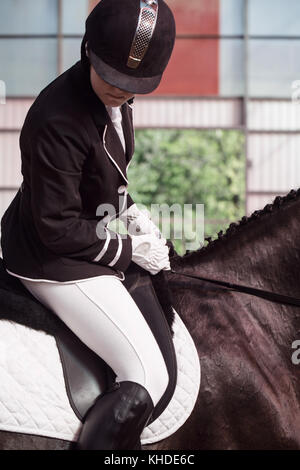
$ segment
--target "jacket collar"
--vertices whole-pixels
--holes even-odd
[[[132,122],[132,111],[131,106],[133,99],[123,105],[121,109],[122,115],[122,121],[124,136],[126,147],[126,156],[120,140],[104,104],[94,92],[90,82],[89,72],[89,68],[83,66],[80,60],[70,69],[73,80],[79,89],[84,102],[87,103],[88,112],[90,113],[103,141],[105,149],[109,157],[127,183],[127,169],[133,155],[134,149],[134,134]]]

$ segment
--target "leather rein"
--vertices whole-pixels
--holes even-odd
[[[203,281],[211,283],[227,289],[249,294],[255,296],[260,297],[273,302],[300,307],[300,299],[293,297],[288,296],[281,294],[275,293],[261,289],[241,285],[213,279],[203,277],[185,273],[176,271],[174,269],[170,269],[172,273]]]

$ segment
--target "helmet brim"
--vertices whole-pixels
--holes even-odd
[[[125,91],[135,94],[147,94],[152,92],[159,86],[162,76],[162,75],[151,77],[134,77],[120,72],[113,68],[107,64],[102,60],[89,48],[89,55],[90,61],[97,74],[106,82],[113,86]]]

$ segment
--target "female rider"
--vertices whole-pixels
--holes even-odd
[[[81,60],[49,84],[38,96],[27,114],[20,137],[23,183],[1,220],[3,259],[8,273],[17,277],[36,298],[60,317],[75,334],[116,372],[116,386],[97,400],[86,416],[78,442],[78,449],[129,449],[140,448],[139,438],[154,408],[166,390],[169,377],[161,351],[143,315],[122,282],[127,268],[132,260],[154,275],[162,269],[170,269],[168,247],[159,230],[147,216],[139,210],[127,191],[127,169],[134,151],[134,135],[132,125],[132,105],[135,94],[151,93],[159,84],[172,52],[175,39],[175,25],[172,13],[163,0],[101,0],[88,17],[81,49]],[[107,223],[117,216],[125,223],[128,233],[124,235],[108,229]]]

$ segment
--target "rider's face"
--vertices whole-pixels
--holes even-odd
[[[93,89],[95,93],[106,106],[110,106],[115,107],[120,106],[136,95],[120,89],[109,84],[102,79],[96,72],[91,64],[90,70],[90,74],[91,84]]]

